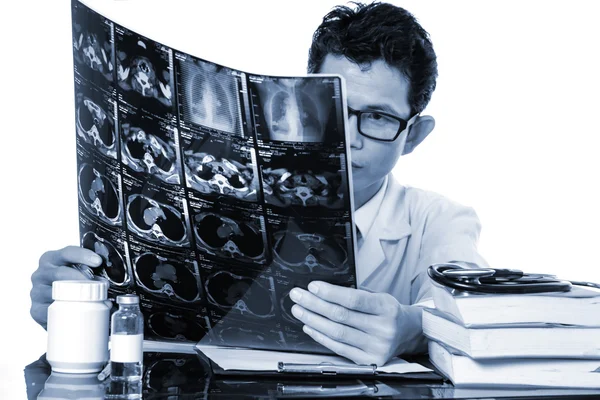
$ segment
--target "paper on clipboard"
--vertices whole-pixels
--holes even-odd
[[[310,364],[317,364],[325,362],[341,366],[351,366],[355,364],[347,359],[339,356],[309,354],[259,350],[239,348],[201,345],[197,345],[196,348],[221,368],[226,371],[232,370],[276,372],[279,362],[289,363]],[[423,373],[432,372],[432,370],[416,363],[410,363],[402,359],[396,357],[391,360],[385,365],[376,369],[378,373],[406,374],[413,373]]]

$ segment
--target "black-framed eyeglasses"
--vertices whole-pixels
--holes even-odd
[[[349,115],[357,115],[357,125],[359,133],[364,136],[375,140],[387,142],[392,142],[396,140],[404,130],[408,128],[416,119],[419,114],[417,113],[408,120],[405,120],[388,113],[376,111],[360,111],[347,107]]]

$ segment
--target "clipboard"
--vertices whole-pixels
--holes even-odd
[[[375,365],[356,365],[352,366],[331,364],[331,363],[310,364],[288,363],[279,362],[273,366],[273,370],[259,370],[223,369],[214,361],[199,352],[199,356],[201,357],[209,364],[214,375],[226,377],[259,377],[264,379],[283,380],[288,381],[312,379],[314,380],[333,379],[338,383],[357,379],[364,380],[407,380],[435,382],[441,382],[445,380],[443,375],[439,374],[436,369],[426,366],[432,371],[424,372],[395,373],[379,372]]]

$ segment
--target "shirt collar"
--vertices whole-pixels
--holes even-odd
[[[386,176],[382,185],[378,192],[368,201],[365,204],[355,211],[354,216],[355,224],[363,239],[367,237],[371,229],[382,204],[388,184],[388,176]]]

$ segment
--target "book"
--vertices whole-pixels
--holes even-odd
[[[429,341],[429,352],[430,360],[435,367],[452,382],[455,387],[492,387],[496,386],[509,387],[545,387],[568,388],[600,388],[600,360],[546,359],[498,359],[478,360],[462,355],[454,354],[446,347],[438,342]]]
[[[456,321],[466,326],[471,325],[516,324],[542,323],[600,327],[600,290],[588,287],[574,285],[570,291],[564,292],[529,294],[465,294],[434,283],[432,287],[432,296],[437,309],[449,315]]]
[[[261,75],[229,68],[195,56],[148,37],[100,13],[106,2],[95,0],[72,0],[73,52],[80,245],[101,255],[103,263],[92,271],[110,282],[109,298],[128,293],[138,295],[145,320],[145,339],[316,353],[332,353],[303,332],[301,322],[292,316],[289,292],[294,287],[306,288],[312,280],[321,280],[345,287],[356,287],[355,249],[356,243],[344,79],[339,75],[314,75],[291,77]]]
[[[600,359],[600,327],[586,327],[566,326],[553,324],[519,325],[510,324],[500,325],[470,325],[466,326],[451,320],[451,316],[446,315],[435,309],[423,309],[423,332],[429,338],[435,341],[441,342],[455,350],[474,359],[498,358],[581,358]]]

